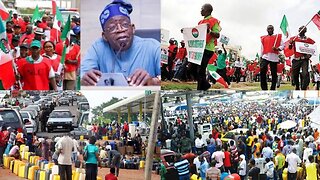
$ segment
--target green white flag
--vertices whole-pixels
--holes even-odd
[[[286,17],[284,14],[282,21],[280,25],[280,28],[285,36],[286,36],[287,39],[289,35],[288,30],[288,22]]]

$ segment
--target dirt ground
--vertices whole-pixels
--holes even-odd
[[[120,173],[118,179],[121,180],[143,180],[144,178],[144,170],[134,170],[120,169]],[[7,179],[14,180],[22,180],[25,178],[20,178],[13,173],[8,169],[4,169],[0,168],[0,180],[9,180]],[[109,173],[109,168],[104,168],[100,169],[99,167],[98,172],[98,176],[102,177],[103,180],[104,180],[104,176]],[[160,180],[160,176],[156,174],[153,171],[151,180]]]

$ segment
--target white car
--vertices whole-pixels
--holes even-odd
[[[50,113],[49,118],[47,122],[47,129],[49,133],[55,129],[68,129],[69,131],[73,130],[73,119],[75,116],[74,114],[73,116],[69,109],[63,109],[59,110],[54,110]]]
[[[33,118],[32,120],[32,114],[31,116],[30,112],[26,111],[20,111],[20,113],[22,117],[24,123],[27,131],[27,133],[33,133],[38,131],[38,127],[37,124]]]

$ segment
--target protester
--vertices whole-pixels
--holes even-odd
[[[197,80],[198,84],[197,86],[197,90],[208,90],[211,86],[209,82],[207,81],[206,76],[206,69],[209,61],[212,56],[213,56],[215,47],[217,44],[217,38],[219,38],[221,29],[220,25],[220,21],[215,18],[211,16],[213,9],[213,8],[211,4],[204,4],[201,9],[201,15],[205,18],[198,23],[199,24],[209,24],[208,27],[206,39],[206,45],[202,60],[200,65],[197,66]]]
[[[295,90],[307,90],[310,80],[308,69],[311,55],[307,54],[300,53],[296,51],[296,47],[295,42],[301,42],[309,44],[313,44],[316,42],[315,41],[305,35],[307,31],[307,27],[303,26],[302,25],[299,29],[299,35],[290,38],[290,42],[289,49],[293,49],[294,51],[294,58],[292,61],[292,69],[293,81],[296,87]],[[301,82],[299,82],[299,75],[301,69],[301,76]],[[300,85],[301,83],[301,87],[300,89]]]
[[[70,137],[69,135],[65,135],[61,138],[60,138],[57,144],[58,156],[59,171],[60,179],[63,180],[72,180],[72,164],[71,157],[72,155],[73,141]]]
[[[276,89],[277,77],[277,65],[279,61],[279,57],[278,56],[280,51],[284,49],[284,45],[283,41],[281,44],[282,36],[281,34],[273,35],[274,31],[274,27],[270,24],[267,28],[268,35],[264,36],[261,37],[261,44],[262,42],[260,61],[261,61],[260,66],[260,77],[261,89],[264,90],[268,90],[267,84],[267,80],[266,76],[268,69],[268,65],[270,65],[270,69],[272,77],[272,82],[270,90],[274,90]]]

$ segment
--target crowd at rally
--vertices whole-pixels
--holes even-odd
[[[177,119],[173,122],[167,122],[167,128],[161,130],[159,139],[162,143],[162,148],[174,151],[175,157],[171,163],[167,158],[163,163],[160,172],[162,179],[169,179],[173,176],[177,179],[212,179],[210,180],[222,179],[227,176],[233,176],[234,179],[288,179],[317,179],[320,174],[319,164],[320,160],[320,154],[318,153],[320,149],[319,132],[316,128],[311,128],[310,123],[310,119],[306,116],[312,112],[313,107],[298,104],[291,107],[284,107],[281,103],[269,102],[260,103],[256,102],[215,102],[211,106],[203,107],[199,111],[198,118],[193,121],[199,121],[194,124],[195,139],[190,138],[190,128],[187,122],[187,113],[183,111],[175,112]],[[199,133],[200,126],[205,123],[209,123],[213,126],[212,130],[207,139],[203,138],[204,134]],[[287,120],[291,120],[297,123],[293,128],[280,128],[280,124]],[[239,133],[233,133],[230,137],[230,131],[240,129]],[[223,135],[229,134],[227,137]]]
[[[2,60],[7,59],[13,59],[14,65],[5,70],[6,76],[1,76],[3,89],[41,90],[75,90],[78,71],[80,63],[80,17],[74,16],[67,20],[60,19],[59,22],[56,17],[57,15],[50,12],[46,12],[40,15],[35,20],[35,15],[31,16],[26,15],[22,16],[14,10],[11,17],[0,23],[5,23],[5,29],[4,36],[1,36],[1,52]],[[14,70],[12,73],[12,67]]]
[[[43,137],[39,137],[34,133],[25,134],[22,129],[14,129],[10,127],[2,126],[0,133],[0,165],[3,166],[3,155],[13,157],[16,159],[21,160],[21,145],[28,146],[28,150],[34,155],[40,157],[40,160],[47,162],[53,162],[59,166],[59,175],[64,179],[71,180],[71,174],[73,165],[77,168],[85,168],[86,175],[86,179],[96,179],[98,171],[98,167],[110,167],[110,173],[105,176],[106,180],[115,180],[119,174],[119,168],[134,169],[139,169],[141,160],[145,157],[145,152],[147,145],[147,139],[144,143],[140,135],[136,130],[136,134],[131,136],[128,125],[126,122],[124,124],[120,125],[116,123],[103,125],[93,124],[92,129],[93,135],[88,137],[88,139],[84,139],[80,137],[69,134],[57,135],[52,138]]]
[[[298,90],[316,89],[319,90],[320,86],[319,71],[320,73],[320,64],[317,62],[312,62],[310,58],[316,54],[304,53],[298,50],[296,43],[304,43],[313,46],[316,42],[306,35],[308,27],[304,26],[300,27],[296,36],[288,37],[287,25],[282,27],[282,31],[285,36],[281,34],[274,34],[274,29],[273,25],[267,25],[267,35],[261,36],[261,51],[259,49],[254,60],[246,60],[237,53],[233,54],[231,50],[227,53],[226,49],[223,47],[224,43],[222,42],[218,45],[221,30],[220,21],[212,16],[213,9],[211,4],[204,4],[201,9],[201,15],[205,18],[197,24],[208,24],[206,39],[206,45],[203,54],[201,64],[196,64],[188,61],[190,57],[187,53],[186,43],[182,39],[180,47],[177,41],[173,38],[169,39],[168,54],[168,61],[162,64],[162,79],[165,81],[174,81],[178,82],[187,81],[197,81],[198,85],[197,90],[208,90],[216,81],[220,83],[218,79],[221,75],[224,81],[222,84],[226,88],[230,88],[231,82],[239,83],[240,81],[255,82],[260,82],[261,90],[274,90],[280,87],[281,82],[288,82]],[[320,30],[320,25],[317,20],[320,19],[320,14],[318,13],[311,19]],[[215,65],[217,75],[213,75],[209,68],[207,69],[208,65]],[[287,22],[285,15],[281,24]],[[267,82],[271,82],[271,87],[268,88]],[[180,31],[183,33],[183,29]]]

